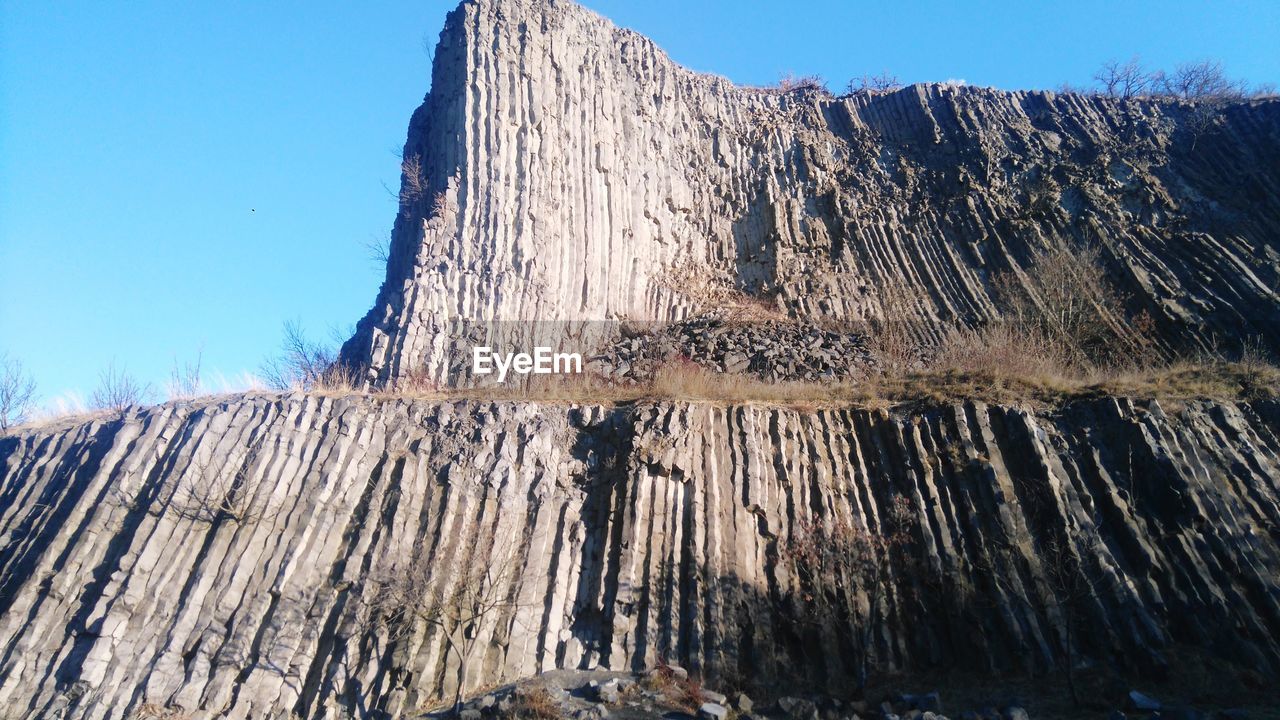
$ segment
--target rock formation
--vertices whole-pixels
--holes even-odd
[[[1130,297],[1131,310],[1148,312],[1164,340],[1186,347],[1236,343],[1251,336],[1280,349],[1280,100],[1231,103],[1205,124],[1205,108],[1194,103],[928,85],[835,98],[816,91],[749,88],[680,68],[649,40],[571,3],[548,0],[474,0],[450,14],[437,47],[430,94],[414,115],[405,147],[406,174],[387,276],[376,303],[344,350],[344,358],[379,383],[421,372],[442,380],[456,321],[680,320],[727,288],[766,298],[795,316],[857,319],[878,315],[886,287],[902,286],[917,306],[898,310],[922,320],[976,323],[993,317],[992,276],[1023,273],[1033,251],[1074,243],[1097,246],[1110,276]]]
[[[1045,548],[1069,541],[1093,579],[1078,604],[1075,656],[1122,667],[1157,666],[1173,642],[1206,647],[1270,674],[1280,668],[1280,405],[1191,405],[1174,412],[1155,404],[1099,399],[1050,415],[973,403],[924,412],[820,411],[668,404],[618,408],[349,399],[293,395],[185,403],[0,438],[0,705],[36,717],[126,717],[145,705],[233,717],[366,717],[409,710],[453,682],[455,663],[439,635],[424,628],[397,642],[361,619],[378,577],[401,571],[417,542],[434,564],[463,552],[471,563],[515,563],[510,609],[486,624],[471,663],[475,685],[524,677],[553,667],[639,669],[666,657],[709,677],[843,682],[852,661],[848,623],[804,614],[795,575],[777,555],[803,516],[843,517],[878,528],[891,497],[907,497],[927,566],[892,578],[874,636],[874,656],[885,669],[960,664],[997,670],[1050,668],[1064,658],[1066,635]]]

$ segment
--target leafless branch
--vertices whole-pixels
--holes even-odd
[[[119,412],[130,406],[143,403],[150,392],[150,386],[139,382],[122,367],[117,369],[114,359],[100,374],[99,384],[90,397],[90,407]]]
[[[197,352],[194,361],[180,363],[175,356],[170,373],[169,390],[170,399],[192,398],[199,396],[202,392],[201,372],[202,368],[202,350]]]
[[[6,354],[0,354],[0,431],[5,430],[12,426],[25,422],[33,404],[36,388],[35,381],[25,371],[22,365],[17,359],[11,358]]]

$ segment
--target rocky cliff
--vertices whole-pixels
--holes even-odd
[[[1068,636],[1076,657],[1117,669],[1159,668],[1166,649],[1180,642],[1202,647],[1268,674],[1280,667],[1280,407],[1270,404],[1164,406],[1102,399],[1048,414],[972,403],[930,411],[815,411],[677,404],[609,408],[385,400],[288,395],[173,404],[63,427],[23,431],[0,440],[0,701],[16,717],[124,718],[144,707],[231,717],[376,717],[404,712],[453,683],[455,662],[440,635],[424,625],[400,637],[364,620],[380,576],[400,572],[413,553],[442,568],[461,553],[470,563],[515,564],[506,590],[515,601],[476,630],[472,683],[487,684],[557,667],[639,669],[665,657],[711,677],[839,684],[847,681],[854,654],[851,618],[814,615],[802,603],[803,589],[781,550],[808,516],[880,529],[894,497],[906,498],[918,568],[895,567],[874,622],[873,656],[880,669],[952,666],[1044,670],[1064,661]],[[1070,637],[1052,562],[1066,543],[1084,579]]]
[[[1280,103],[1273,99],[1210,107],[1193,103],[929,85],[836,98],[816,91],[749,88],[680,68],[650,41],[570,2],[550,0],[472,0],[452,12],[440,37],[429,94],[409,125],[402,209],[394,225],[391,262],[378,300],[344,350],[344,358],[378,383],[422,372],[441,380],[456,321],[675,320],[695,312],[726,289],[764,298],[798,317],[865,318],[879,316],[887,287],[902,287],[915,305],[895,310],[937,328],[940,321],[976,324],[996,315],[992,276],[1010,271],[1020,281],[1034,251],[1077,243],[1098,248],[1109,276],[1130,298],[1131,311],[1147,311],[1164,341],[1189,349],[1256,338],[1276,351],[1280,346]]]

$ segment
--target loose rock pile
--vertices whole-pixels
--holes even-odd
[[[756,703],[746,693],[736,692],[730,696],[690,679],[688,672],[677,665],[663,665],[640,674],[616,673],[601,671],[553,671],[467,702],[462,714],[464,720],[533,718],[539,720],[561,717],[576,720],[602,720],[606,718],[633,720],[750,720],[757,718],[776,720],[947,720],[939,693],[897,694],[876,704],[865,701],[845,701],[825,695],[784,695],[769,703]],[[1005,703],[999,709],[992,707],[965,711],[956,716],[965,720],[1029,720],[1029,714],[1020,705]]]
[[[697,683],[682,667],[666,664],[639,674],[598,671],[553,671],[469,701],[462,712],[463,720],[549,720],[555,716],[576,720],[748,720],[948,720],[941,695],[936,691],[924,693],[895,693],[876,703],[863,700],[847,701],[825,695],[802,694],[783,695],[770,702],[755,702],[746,693],[736,692],[729,695]],[[1247,716],[1241,709],[1207,713],[1187,707],[1172,707],[1134,690],[1124,698],[1125,713],[1117,710],[1108,715],[1109,720],[1136,718],[1147,720],[1246,720]],[[956,720],[1032,720],[1023,700],[1011,698],[955,713]]]

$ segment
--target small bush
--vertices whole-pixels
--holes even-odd
[[[1108,282],[1101,261],[1101,254],[1096,248],[1064,246],[1034,252],[1028,267],[1022,274],[1005,273],[996,277],[994,284],[1002,316],[1020,336],[1019,342],[1044,342],[1048,360],[1083,369],[1110,366],[1143,358],[1155,353],[1146,319],[1126,317],[1123,299]]]
[[[564,716],[564,712],[545,686],[538,686],[531,688],[519,689],[514,693],[512,706],[504,716],[513,720],[559,720]]]
[[[324,392],[349,392],[356,386],[356,377],[352,370],[338,362],[337,352],[333,347],[308,339],[297,323],[292,321],[285,324],[281,355],[266,359],[260,369],[263,381],[272,389],[280,391],[293,390]]]
[[[201,368],[202,364],[202,353],[197,353],[195,361],[180,364],[175,357],[170,373],[170,379],[168,388],[170,399],[188,399],[197,397],[202,394]]]
[[[5,355],[0,355],[0,431],[6,430],[10,427],[25,422],[32,408],[36,389],[35,381],[27,374],[20,362]]]
[[[783,93],[802,90],[809,90],[829,94],[825,79],[818,75],[799,76],[793,73],[788,73],[779,78],[777,90]]]
[[[930,363],[936,370],[966,373],[984,373],[1023,377],[1060,376],[1067,371],[1067,361],[1055,346],[1040,334],[1024,330],[1008,323],[998,323],[984,328],[953,328],[948,331]]]
[[[862,92],[870,92],[879,93],[893,91],[901,88],[902,84],[898,77],[891,74],[886,70],[876,75],[870,75],[866,74],[849,80],[846,87],[846,93],[851,94]]]
[[[140,383],[122,367],[117,369],[114,360],[100,374],[99,385],[90,396],[90,405],[93,409],[120,412],[131,406],[142,404],[150,393],[150,386]]]

